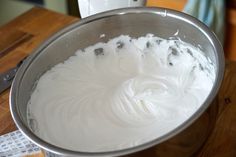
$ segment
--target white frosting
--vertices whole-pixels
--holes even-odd
[[[207,97],[212,87],[215,77],[215,70],[213,65],[209,59],[205,57],[200,50],[179,40],[165,40],[149,34],[145,37],[141,37],[137,39],[132,39],[128,36],[121,36],[113,39],[106,43],[98,43],[83,50],[79,50],[71,57],[63,63],[58,64],[44,74],[39,80],[36,87],[31,96],[28,106],[28,120],[34,132],[43,139],[55,145],[72,150],[93,152],[117,150],[134,146],[153,140],[165,134],[174,129],[188,119],[197,110]]]

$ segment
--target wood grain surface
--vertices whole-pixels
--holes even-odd
[[[33,36],[29,39],[21,42],[12,48],[0,58],[0,73],[15,66],[19,61],[29,54],[41,43],[51,35],[55,32],[68,25],[78,20],[77,18],[64,15],[50,11],[40,8],[34,8],[22,15],[6,25],[0,28],[0,32],[1,38],[5,37],[6,38],[15,41],[13,34],[17,31],[17,34],[29,34]],[[197,153],[196,157],[236,157],[236,62],[231,61],[227,61],[224,81],[219,93],[219,103],[220,111],[218,114],[216,125],[213,132],[209,137],[207,141],[200,151]],[[10,132],[16,129],[10,114],[8,96],[9,98],[9,89],[0,95],[0,135]],[[43,154],[37,154],[35,157],[43,156]],[[10,45],[9,42],[6,42],[6,47]]]
[[[234,61],[227,61],[226,65],[225,74],[224,80],[219,93],[219,106],[220,108],[216,123],[215,129],[201,150],[198,155],[198,157],[236,157],[236,62]]]
[[[41,8],[34,8],[22,15],[17,18],[9,23],[5,25],[0,28],[0,34],[1,38],[6,38],[10,40],[11,40],[16,37],[14,36],[20,34],[17,32],[22,32],[22,34],[27,33],[32,35],[33,36],[31,40],[24,42],[23,42],[9,53],[1,58],[0,63],[0,72],[2,72],[6,70],[15,66],[19,61],[32,52],[32,50],[36,48],[40,43],[46,39],[51,35],[67,25],[74,22],[79,19],[74,17],[68,16],[51,11]]]
[[[64,27],[78,20],[78,18],[68,16],[51,11],[41,8],[34,8],[29,11],[18,17],[9,23],[1,27],[0,28],[0,53],[0,69],[0,73],[1,73],[17,65],[17,63],[28,55],[41,43],[45,40],[51,35]],[[11,117],[9,109],[9,90],[4,91],[6,92],[0,94],[0,135],[16,130],[16,127]],[[33,155],[36,157],[42,156],[42,154]]]

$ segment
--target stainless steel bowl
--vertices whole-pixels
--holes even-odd
[[[98,14],[84,19],[65,28],[54,35],[46,41],[32,53],[20,68],[17,73],[11,89],[10,102],[11,114],[16,124],[23,134],[29,138],[33,142],[38,145],[43,149],[54,154],[66,156],[113,156],[124,155],[143,150],[155,146],[151,149],[149,149],[145,152],[152,152],[160,156],[164,156],[163,154],[170,156],[180,156],[182,157],[192,155],[204,142],[214,125],[214,121],[217,113],[215,103],[212,103],[218,91],[223,77],[224,69],[224,59],[222,46],[214,34],[205,25],[194,18],[183,13],[171,10],[159,8],[132,8],[130,9],[121,9]],[[136,146],[132,148],[115,151],[105,152],[85,152],[73,151],[58,147],[46,142],[35,135],[29,128],[27,121],[27,103],[35,83],[43,73],[56,64],[65,60],[70,56],[78,49],[82,49],[98,42],[105,42],[109,39],[126,33],[132,37],[139,37],[151,33],[160,37],[165,38],[172,37],[178,29],[178,37],[184,41],[194,45],[201,45],[202,50],[209,56],[215,65],[216,73],[216,77],[213,88],[206,100],[197,111],[184,123],[174,130],[159,138],[141,145]],[[100,34],[105,34],[105,38],[100,38]],[[138,154],[146,153],[142,151]]]

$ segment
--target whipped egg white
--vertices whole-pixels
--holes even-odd
[[[56,65],[41,76],[37,83],[36,87],[33,91],[28,104],[28,122],[35,134],[46,141],[57,146],[72,150],[81,151],[96,152],[118,150],[133,147],[155,139],[169,132],[177,127],[188,119],[192,115],[196,112],[207,97],[211,90],[215,79],[215,71],[214,66],[210,59],[206,57],[200,49],[195,47],[180,40],[174,40],[163,39],[149,34],[143,37],[133,38],[123,35],[110,40],[106,43],[98,43],[88,47],[83,50],[78,50],[75,54],[62,63]]]

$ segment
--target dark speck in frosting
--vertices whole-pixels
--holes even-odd
[[[120,49],[124,47],[124,43],[120,41],[119,40],[116,44],[118,49]]]
[[[94,50],[94,52],[96,56],[103,55],[104,55],[104,51],[103,48],[98,48]]]

